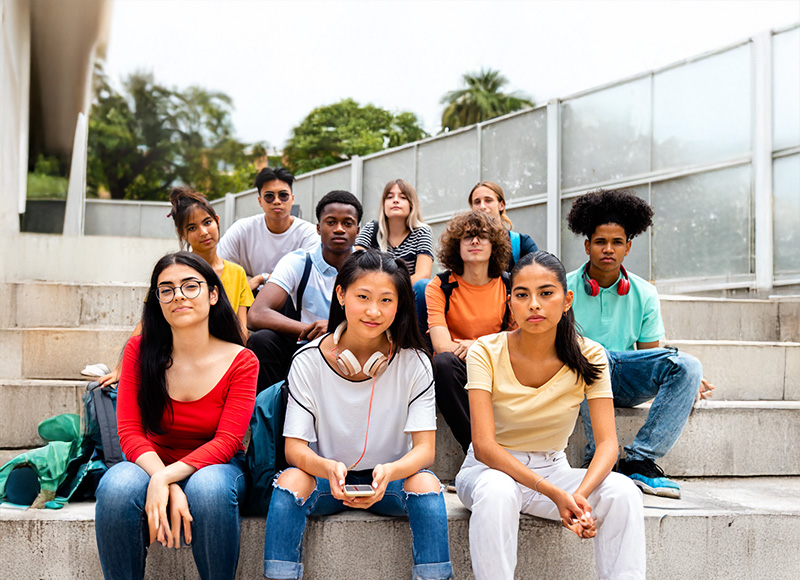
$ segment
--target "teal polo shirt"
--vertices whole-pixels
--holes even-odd
[[[582,275],[585,265],[567,275],[567,288],[573,292],[573,309],[575,318],[582,330],[583,335],[599,343],[610,351],[623,351],[634,350],[636,342],[652,342],[663,339],[665,335],[664,327],[660,312],[660,304],[656,288],[645,280],[628,271],[628,277],[631,287],[628,294],[621,296],[616,292],[619,280],[607,288],[601,288],[598,296],[593,297],[585,292]]]

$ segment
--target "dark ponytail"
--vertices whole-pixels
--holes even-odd
[[[555,346],[558,358],[578,375],[587,385],[591,385],[600,377],[602,366],[591,363],[585,356],[580,347],[573,310],[571,308],[563,314],[557,326]],[[538,251],[524,255],[516,264],[511,275],[511,287],[514,288],[514,280],[522,269],[533,264],[537,264],[549,270],[555,274],[565,294],[567,291],[566,272],[562,263],[555,255],[545,251]]]
[[[157,262],[152,273],[149,292],[143,309],[139,367],[140,371],[140,384],[137,399],[144,429],[152,434],[163,434],[169,431],[172,421],[172,409],[167,386],[165,372],[172,364],[173,337],[171,328],[164,316],[159,302],[155,294],[160,274],[168,267],[175,264],[186,265],[195,270],[201,279],[205,280],[209,293],[216,288],[218,296],[217,303],[210,306],[208,322],[210,334],[221,340],[244,346],[238,322],[218,276],[206,261],[188,252],[181,251],[165,255]],[[164,422],[165,410],[170,414],[169,422]]]

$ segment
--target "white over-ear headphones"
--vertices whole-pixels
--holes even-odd
[[[370,377],[376,377],[383,373],[388,366],[392,352],[393,344],[389,330],[386,331],[386,335],[390,343],[390,350],[388,356],[378,350],[370,356],[364,365],[363,369],[355,356],[350,350],[346,349],[342,352],[338,352],[338,343],[343,333],[347,326],[347,321],[343,321],[336,329],[333,335],[334,346],[337,347],[336,358],[336,362],[339,369],[345,376],[354,376],[361,372]]]

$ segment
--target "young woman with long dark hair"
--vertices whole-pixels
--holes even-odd
[[[180,243],[183,250],[188,246],[194,254],[204,259],[214,270],[219,277],[228,300],[239,322],[240,329],[246,341],[247,335],[247,311],[255,299],[250,289],[244,269],[239,265],[219,257],[216,250],[220,236],[219,217],[204,195],[188,187],[176,187],[170,191],[171,214]],[[121,358],[116,367],[108,374],[97,379],[102,387],[119,381],[122,365]],[[143,324],[139,322],[132,333],[132,337],[141,334]]]
[[[512,272],[510,304],[518,329],[478,338],[467,355],[468,390],[473,440],[455,483],[460,500],[472,511],[470,522],[470,550],[475,580],[513,580],[515,570],[520,512],[560,522],[581,538],[595,538],[595,561],[600,578],[645,579],[645,538],[641,494],[630,479],[612,471],[618,452],[611,385],[605,352],[601,345],[577,335],[571,308],[573,293],[567,290],[566,273],[560,261],[550,253],[540,251],[523,257]],[[572,432],[584,397],[588,398],[597,449],[588,469],[571,469],[563,451]]]
[[[182,539],[191,546],[200,576],[204,579],[234,578],[239,552],[239,522],[238,503],[245,493],[243,439],[255,401],[258,362],[253,353],[244,348],[239,324],[216,273],[206,261],[188,252],[179,252],[162,257],[154,268],[142,319],[142,335],[131,338],[126,346],[118,394],[117,417],[120,443],[127,460],[112,467],[102,478],[97,490],[96,535],[102,570],[106,579],[143,578],[147,546],[156,540],[168,547],[180,547]]]
[[[441,579],[453,577],[449,556],[447,518],[440,482],[427,468],[434,462],[436,422],[432,367],[417,327],[410,278],[404,262],[374,250],[353,252],[338,273],[329,318],[330,332],[308,344],[295,353],[288,379],[290,394],[284,429],[286,458],[292,467],[278,475],[267,516],[265,548],[265,577],[289,579],[302,577],[302,542],[308,515],[332,514],[349,508],[366,509],[386,516],[409,516],[414,546],[414,578]],[[350,496],[344,486],[359,483],[369,491],[363,498]]]

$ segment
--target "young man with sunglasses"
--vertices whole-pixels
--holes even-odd
[[[266,282],[280,259],[285,255],[300,249],[311,250],[319,243],[320,239],[313,224],[290,214],[295,199],[291,188],[295,177],[285,168],[272,168],[266,167],[260,171],[255,180],[255,187],[258,191],[258,203],[264,213],[237,220],[221,238],[217,247],[218,255],[243,267],[248,277],[251,289],[255,290]]]
[[[584,238],[588,262],[567,275],[568,288],[573,294],[572,308],[583,335],[603,345],[608,358],[615,406],[628,408],[653,400],[645,422],[630,445],[625,447],[626,456],[619,461],[618,470],[632,479],[645,493],[679,499],[680,486],[668,478],[655,462],[666,454],[677,441],[686,423],[698,392],[702,398],[709,396],[714,387],[702,378],[702,366],[696,358],[673,348],[660,348],[660,342],[665,336],[658,295],[654,286],[640,277],[626,271],[622,263],[630,250],[633,238],[646,231],[652,224],[653,209],[631,190],[598,190],[579,197],[574,203],[567,217],[569,229]],[[588,465],[594,453],[594,442],[588,408],[585,400],[580,411],[588,442],[585,450],[584,465]]]

